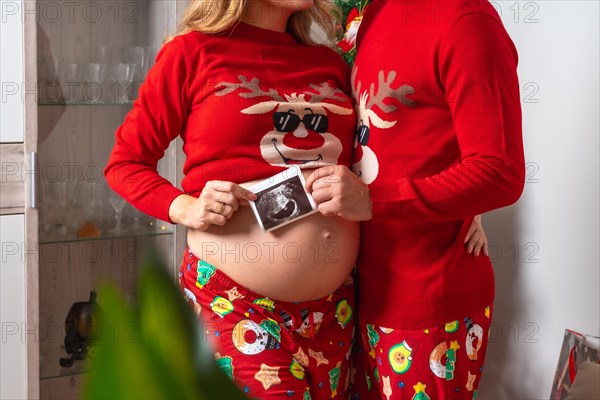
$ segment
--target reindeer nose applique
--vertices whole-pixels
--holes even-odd
[[[300,127],[293,132],[285,134],[283,138],[283,143],[287,146],[294,149],[316,149],[321,147],[325,144],[325,140],[323,136],[317,133],[303,129],[302,128],[303,133],[299,135],[296,133],[301,130]]]
[[[303,125],[299,125],[293,132],[293,135],[298,138],[304,138],[308,136],[308,132],[304,126]]]

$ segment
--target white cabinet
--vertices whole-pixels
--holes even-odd
[[[166,36],[176,33],[176,24],[187,2],[170,0],[88,1],[70,2],[0,1],[2,10],[1,53],[3,96],[6,88],[13,92],[12,82],[18,80],[22,96],[2,103],[2,142],[0,148],[2,170],[0,206],[3,241],[5,231],[19,238],[9,240],[21,243],[21,264],[2,264],[2,322],[5,308],[10,310],[6,317],[23,325],[18,328],[27,332],[26,339],[7,350],[2,346],[2,395],[8,398],[47,399],[78,398],[87,370],[86,359],[76,359],[71,367],[60,361],[70,357],[65,348],[65,321],[71,305],[88,299],[102,281],[111,280],[130,298],[134,299],[137,266],[145,248],[151,247],[159,251],[174,277],[185,243],[185,229],[144,217],[128,206],[123,209],[124,228],[117,232],[113,231],[118,201],[110,201],[110,190],[96,192],[91,201],[84,194],[87,183],[104,181],[103,170],[113,144],[116,130],[132,107],[137,91]],[[182,156],[180,139],[173,142],[159,163],[159,173],[180,187]],[[136,63],[137,72],[131,85],[118,77],[116,64]],[[99,230],[84,236],[80,229],[88,220]],[[99,67],[114,72],[101,77]]]
[[[19,1],[12,1],[0,0],[0,80],[1,84],[0,113],[0,142],[23,142],[24,136],[23,123],[24,109],[23,111],[24,91],[23,48],[23,24],[21,18],[23,14],[23,3]]]
[[[0,352],[0,399],[27,399],[26,360],[27,352],[26,341],[34,339],[33,335],[29,338],[26,331],[25,274],[25,268],[23,254],[25,238],[24,227],[24,214],[0,216],[0,241],[1,251],[0,274],[0,323],[1,329]]]

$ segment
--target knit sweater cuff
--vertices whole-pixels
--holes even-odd
[[[147,210],[146,212],[154,217],[166,222],[173,224],[176,224],[169,218],[169,211],[171,204],[175,198],[182,194],[186,194],[185,192],[172,185],[164,185],[155,190],[154,195],[153,203],[156,206],[151,210]]]

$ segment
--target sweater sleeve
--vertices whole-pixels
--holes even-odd
[[[157,165],[171,141],[178,136],[185,122],[189,106],[188,81],[190,74],[190,64],[183,39],[179,36],[163,45],[156,57],[155,63],[150,69],[145,80],[140,86],[138,96],[122,124],[116,131],[116,140],[104,172],[105,176],[110,187],[142,212],[167,222],[173,223],[169,217],[169,208],[172,201],[181,194],[185,193],[157,173]]]
[[[440,79],[452,117],[453,125],[460,151],[460,161],[432,176],[415,178],[404,177],[387,184],[376,184],[369,186],[373,203],[373,219],[390,219],[404,221],[436,221],[461,219],[512,204],[518,200],[524,188],[525,166],[523,150],[519,85],[516,71],[518,58],[515,47],[500,21],[487,13],[480,12],[465,15],[454,23],[441,48],[438,63]]]

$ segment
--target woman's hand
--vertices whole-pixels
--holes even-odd
[[[368,186],[357,177],[351,170],[344,166],[337,165],[319,168],[313,171],[306,181],[306,190],[311,193],[320,213],[326,216],[337,216],[354,221],[362,221],[371,219],[371,201]]]
[[[234,183],[225,181],[208,181],[198,198],[188,195],[180,195],[174,199],[169,210],[169,216],[174,223],[181,224],[190,228],[205,230],[212,225],[224,226],[226,222],[241,205],[247,205],[248,201],[252,201],[256,200],[256,195],[244,188]]]
[[[481,221],[481,215],[475,216],[466,236],[464,242],[467,247],[467,253],[471,254],[474,250],[474,256],[478,256],[483,247],[483,253],[488,257],[488,240],[483,228]]]

